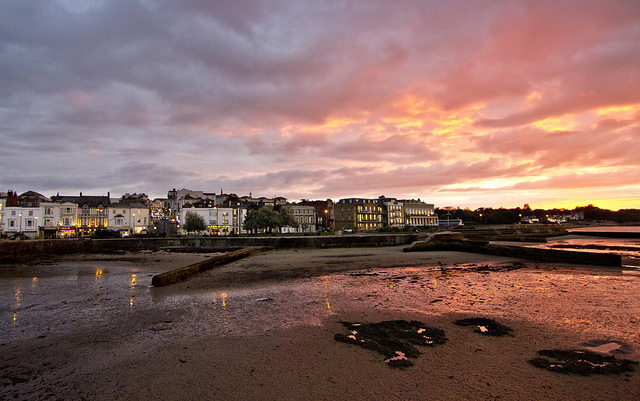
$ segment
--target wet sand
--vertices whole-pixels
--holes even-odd
[[[54,295],[34,291],[33,301],[22,300],[19,318],[41,318],[44,324],[2,326],[6,332],[0,346],[1,399],[211,399],[240,400],[376,399],[421,400],[427,399],[610,400],[640,399],[640,370],[618,375],[575,376],[545,371],[526,362],[544,348],[579,348],[589,340],[617,341],[626,345],[616,357],[640,360],[640,302],[637,297],[640,275],[618,269],[530,263],[510,271],[515,259],[451,252],[403,253],[401,247],[392,248],[271,251],[238,261],[170,287],[149,288],[151,274],[201,260],[205,255],[138,254],[93,256],[105,270],[136,268],[137,283],[100,299],[98,310],[86,307],[99,293],[99,286],[64,303],[35,299]],[[395,319],[418,320],[445,331],[448,343],[435,347],[419,347],[422,355],[412,360],[414,366],[404,369],[390,369],[380,354],[334,340],[334,334],[346,332],[340,321],[374,322]],[[452,323],[459,318],[489,317],[513,329],[511,337],[487,337]],[[64,312],[54,321],[46,321],[58,309],[73,311],[94,311],[94,315],[76,316],[74,322],[63,320]],[[3,283],[15,280],[3,274]],[[11,310],[1,316],[11,318]]]

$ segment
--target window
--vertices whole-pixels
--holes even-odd
[[[28,214],[28,216],[33,216],[33,211],[29,211]]]
[[[15,227],[15,222],[14,220],[10,220],[9,223],[9,227]]]
[[[14,210],[12,210],[11,213],[12,216],[16,216],[16,211]]]
[[[116,218],[115,220],[115,224],[120,226],[124,225],[124,219],[122,218]]]
[[[69,226],[70,224],[70,218],[64,218],[64,224],[65,226]]]

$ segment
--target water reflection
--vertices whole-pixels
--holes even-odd
[[[14,309],[13,322],[14,326],[17,326],[18,320],[18,316],[17,312],[21,306],[22,294],[21,288],[20,287],[16,287],[14,293],[15,302],[14,303]]]
[[[130,283],[130,288],[133,290],[135,288],[137,281],[137,276],[136,274],[132,274],[131,276]],[[132,309],[134,305],[134,300],[135,294],[134,296],[131,292],[129,305],[130,309]]]
[[[328,310],[331,311],[331,304],[329,298],[329,293],[331,285],[331,276],[323,276],[321,277],[323,292],[324,298]]]
[[[224,292],[220,294],[221,299],[223,308],[223,310],[226,310],[226,306],[227,292]]]

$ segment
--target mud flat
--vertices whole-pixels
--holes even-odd
[[[402,246],[383,248],[316,249],[270,251],[250,256],[167,287],[150,288],[152,273],[175,268],[187,261],[184,255],[142,254],[108,255],[109,261],[91,255],[103,270],[138,269],[138,283],[103,294],[104,285],[93,275],[64,276],[60,282],[72,282],[66,295],[48,292],[44,277],[32,286],[31,275],[38,269],[54,268],[64,274],[64,266],[31,266],[27,273],[17,267],[15,277],[5,274],[0,280],[4,292],[12,294],[2,307],[2,338],[0,342],[0,399],[107,399],[166,400],[179,399],[278,400],[339,399],[362,400],[387,399],[417,400],[432,399],[605,400],[640,399],[640,369],[612,374],[585,375],[554,372],[529,363],[545,350],[599,350],[620,360],[640,361],[640,305],[636,297],[640,279],[635,271],[587,266],[540,263],[513,258],[457,252],[402,253]],[[380,353],[334,339],[337,333],[349,334],[343,322],[364,324],[403,320],[422,322],[417,331],[427,327],[442,330],[448,341],[433,347],[417,345],[420,356],[411,359],[412,366],[391,368]],[[483,335],[481,326],[487,328],[492,320],[508,328],[506,336]],[[75,283],[93,283],[92,291],[74,296]],[[16,304],[15,288],[20,276],[25,281]],[[21,325],[30,319],[40,322],[38,326]],[[205,258],[191,254],[189,264]],[[171,256],[183,258],[171,263]],[[471,326],[455,323],[472,322]]]

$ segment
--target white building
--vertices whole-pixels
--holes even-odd
[[[185,207],[180,210],[180,234],[188,234],[183,228],[186,222],[186,217],[187,213],[194,213],[199,216],[204,220],[206,227],[204,234],[211,235],[229,235],[235,233],[246,233],[243,227],[247,212],[247,208],[231,208],[210,206],[212,207]]]
[[[60,204],[56,202],[41,202],[40,205],[42,220],[38,220],[38,237],[53,238],[57,237],[60,226]]]
[[[38,227],[41,222],[42,210],[40,207],[9,206],[4,208],[6,221],[5,226],[5,233],[9,236],[21,234],[25,235],[31,238],[35,238],[39,236],[39,232]]]
[[[77,236],[78,224],[78,206],[76,203],[69,201],[64,201],[59,203],[59,227],[57,236],[60,238],[66,238],[73,237]]]
[[[290,227],[283,227],[281,231],[283,233],[293,233],[316,232],[316,215],[314,206],[297,205],[296,204],[285,206],[291,208],[294,217],[298,223],[298,228]]]
[[[144,234],[147,232],[150,221],[150,210],[146,205],[139,203],[112,203],[108,208],[108,217],[107,228],[110,230],[117,231],[122,236],[126,236],[134,234]]]
[[[401,200],[404,206],[405,220],[405,224],[414,227],[439,227],[439,221],[438,217],[435,213],[435,208],[433,204],[428,204],[419,200]]]

